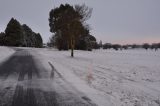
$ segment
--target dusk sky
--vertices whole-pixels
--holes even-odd
[[[49,21],[48,23],[49,14],[50,10],[58,6],[62,3],[63,4],[68,3],[72,5],[77,4],[81,4],[85,3],[85,4],[93,9],[92,17],[86,22],[90,24],[91,30],[91,34],[97,38],[98,43],[100,39],[104,43],[118,43],[122,44],[143,43],[153,43],[160,42],[160,0],[1,0],[0,3],[0,32],[4,31],[6,27],[7,24],[12,17],[16,18],[21,24],[26,24],[36,32],[39,32],[42,36],[45,43],[47,42],[52,33],[49,32]]]

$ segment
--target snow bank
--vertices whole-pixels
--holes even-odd
[[[70,83],[80,91],[84,93],[96,103],[100,106],[159,106],[160,104],[160,51],[154,52],[156,51],[147,50],[149,51],[138,49],[140,50],[127,50],[123,51],[105,50],[95,50],[91,52],[87,51],[75,51],[75,57],[73,58],[70,57],[70,51],[59,51],[52,49],[36,49],[40,60],[43,61],[45,66],[49,67],[48,62],[50,62],[54,65],[58,72],[60,72],[65,78]]]
[[[13,49],[6,47],[0,46],[0,63],[1,63],[11,56],[15,51]]]

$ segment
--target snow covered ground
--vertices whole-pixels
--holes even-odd
[[[70,57],[70,51],[59,51],[52,49],[36,49],[37,53],[39,54],[39,58],[44,61],[44,65],[47,66],[47,61],[51,62],[60,73],[71,83],[79,90],[86,94],[94,101],[99,105],[104,106],[160,106],[160,51],[155,52],[150,50],[146,51],[147,50],[126,50],[122,51],[106,50],[95,50],[91,52],[87,51],[75,51],[75,57],[73,58]]]
[[[6,47],[0,46],[0,63],[4,61],[12,55],[15,51],[13,49]]]
[[[52,69],[49,64],[50,62],[54,66],[58,73],[62,75],[64,79],[70,83],[79,91],[83,93],[99,106],[160,106],[160,51],[154,52],[156,51],[148,50],[149,51],[138,49],[140,50],[124,50],[120,51],[108,50],[93,50],[92,52],[86,51],[75,51],[75,57],[73,58],[70,57],[70,51],[60,51],[53,49],[42,49],[26,48],[22,48],[30,51],[30,52],[38,62],[41,62],[45,69],[51,72]],[[5,47],[0,47],[0,62],[4,61],[9,56],[15,52],[13,50]]]

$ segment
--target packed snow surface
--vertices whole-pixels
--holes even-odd
[[[42,60],[50,61],[61,74],[79,90],[85,93],[85,94],[99,105],[104,106],[160,106],[160,51],[145,50],[141,49],[116,51],[112,50],[93,50],[92,52],[88,51],[75,51],[75,57],[73,58],[70,57],[70,51],[59,51],[52,49],[37,49],[37,51]]]
[[[13,49],[6,47],[0,46],[0,63],[4,61],[10,57],[15,51]]]
[[[75,51],[75,57],[73,58],[70,57],[70,51],[59,51],[55,49],[51,49],[47,48],[43,49],[23,48],[28,50],[34,57],[39,63],[40,61],[42,65],[49,73],[51,70],[50,63],[54,66],[58,73],[60,73],[66,81],[79,91],[83,93],[95,103],[99,106],[160,106],[160,50],[156,51],[139,49],[131,50],[113,51],[115,50],[93,50],[92,52],[88,51]],[[11,49],[6,47],[0,47],[0,62],[1,62],[15,52]],[[44,74],[45,76],[45,71]]]

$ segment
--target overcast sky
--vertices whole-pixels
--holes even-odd
[[[155,42],[160,42],[160,0],[0,0],[0,32],[4,31],[6,27],[7,24],[11,18],[12,17],[16,18],[21,24],[26,24],[34,30],[32,31],[38,32],[42,35],[44,42],[47,42],[51,34],[49,31],[48,19],[49,17],[49,11],[53,8],[59,6],[62,2],[63,4],[68,3],[73,5],[76,4],[81,4],[85,3],[89,7],[93,8],[93,13],[91,18],[88,22],[92,28],[91,33],[92,35],[96,37],[98,41],[102,40],[104,44],[105,42],[112,43],[128,44],[133,43],[142,43],[146,42],[150,43]]]

